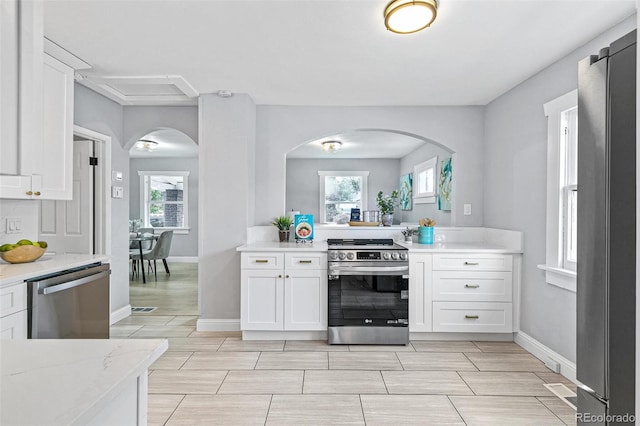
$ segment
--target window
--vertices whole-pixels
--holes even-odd
[[[547,209],[546,244],[546,264],[538,267],[545,270],[546,282],[576,292],[576,267],[577,257],[576,253],[577,229],[577,161],[578,139],[577,90],[544,104],[544,110],[548,120],[547,163]]]
[[[320,188],[319,195],[320,215],[319,219],[321,223],[335,223],[342,224],[347,223],[350,219],[350,213],[352,208],[358,208],[362,210],[367,208],[367,183],[369,171],[318,171],[319,176]]]
[[[163,229],[188,230],[188,180],[189,172],[185,171],[139,171],[140,183],[141,216],[145,226]]]
[[[415,204],[436,203],[436,182],[435,178],[437,162],[437,157],[432,158],[415,166],[414,167],[414,178],[413,199]]]

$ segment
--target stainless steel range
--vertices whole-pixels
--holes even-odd
[[[408,284],[409,270],[407,249],[394,243],[392,239],[328,239],[328,248],[329,311],[328,320],[328,343],[333,344],[409,344],[408,315]]]

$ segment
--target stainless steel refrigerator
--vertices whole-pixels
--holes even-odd
[[[584,386],[578,387],[578,424],[621,424],[635,412],[635,351],[636,249],[636,30],[579,63],[578,106],[578,131],[577,316],[577,378]]]

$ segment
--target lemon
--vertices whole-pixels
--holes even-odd
[[[39,243],[40,242],[33,242],[32,245],[37,247],[41,247]]]
[[[15,244],[20,246],[24,245],[31,245],[34,243],[31,241],[26,239],[22,239]]]
[[[44,241],[39,241],[38,243],[41,248],[47,248],[48,246],[48,244]]]
[[[4,245],[0,246],[0,252],[5,252],[11,250],[13,245],[11,244],[2,244]]]

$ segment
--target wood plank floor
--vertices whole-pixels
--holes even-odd
[[[575,424],[575,416],[570,408],[546,389],[543,383],[570,383],[565,378],[550,371],[541,362],[514,343],[472,342],[433,342],[417,341],[405,346],[390,347],[334,345],[321,341],[242,341],[239,332],[196,332],[197,306],[197,267],[193,264],[172,264],[169,278],[160,267],[157,283],[153,277],[145,284],[135,280],[131,282],[131,306],[151,306],[159,308],[149,314],[134,314],[111,327],[112,338],[167,337],[170,349],[149,369],[149,425],[298,425],[305,424],[410,425],[442,424],[477,425],[552,425]]]

